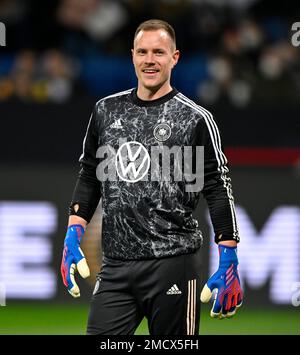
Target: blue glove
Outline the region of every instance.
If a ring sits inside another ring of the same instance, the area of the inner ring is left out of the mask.
[[[243,292],[241,288],[237,267],[238,266],[237,249],[236,247],[230,247],[222,245],[219,245],[219,267],[216,273],[211,276],[203,288],[201,295],[201,301],[205,303],[209,302],[212,296],[214,290],[216,290],[213,306],[210,313],[211,317],[222,319],[223,318],[230,318],[236,313],[236,309],[242,305],[243,297]]]
[[[84,232],[84,228],[79,224],[75,224],[68,227],[67,233],[64,242],[64,247],[62,260],[61,265],[61,272],[64,284],[67,288],[69,293],[75,298],[80,297],[80,291],[78,286],[75,281],[74,274],[77,269],[79,273],[83,278],[90,276],[90,271],[83,253],[80,247],[80,243]]]

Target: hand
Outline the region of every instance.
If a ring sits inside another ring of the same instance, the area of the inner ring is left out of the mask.
[[[215,289],[217,291],[215,295],[213,306],[210,313],[211,317],[222,319],[231,317],[236,313],[236,309],[242,305],[243,297],[243,292],[241,288],[237,267],[238,263],[237,252],[237,248],[221,245],[219,245],[219,250],[220,260],[219,269],[209,279],[205,285],[201,293],[201,301],[205,303],[209,302]]]
[[[74,276],[75,271],[78,270],[79,274],[84,278],[90,276],[90,271],[83,253],[80,247],[80,243],[84,232],[84,228],[79,224],[75,224],[68,227],[67,233],[65,238],[64,245],[63,255],[61,265],[61,272],[63,280],[64,285],[68,288],[68,292],[75,298],[80,297],[80,291],[78,286],[76,283]]]

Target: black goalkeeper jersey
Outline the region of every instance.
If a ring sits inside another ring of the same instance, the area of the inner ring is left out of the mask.
[[[222,149],[219,131],[210,112],[195,103],[174,89],[166,95],[156,100],[144,101],[138,98],[136,89],[132,89],[106,97],[98,101],[91,116],[83,144],[83,152],[80,158],[81,168],[71,204],[70,213],[83,217],[89,222],[101,197],[103,218],[102,223],[102,249],[105,256],[116,259],[127,259],[131,260],[157,258],[194,252],[202,243],[202,234],[192,214],[196,207],[201,193],[207,201],[215,234],[215,241],[228,240],[239,241],[230,179],[228,175],[227,161]],[[170,179],[162,178],[162,160],[157,160],[154,164],[153,155],[157,148],[166,147],[170,149],[175,146],[181,150],[191,146],[194,160],[196,147],[204,146],[204,185],[201,191],[190,191],[186,188],[189,183],[185,178],[175,180],[174,169],[178,161],[171,155],[170,162]],[[78,212],[72,207],[76,204],[80,205]]]

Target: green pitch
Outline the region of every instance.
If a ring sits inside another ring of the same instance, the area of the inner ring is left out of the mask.
[[[88,310],[88,306],[81,303],[68,304],[64,305],[60,304],[34,304],[30,303],[24,304],[11,303],[4,307],[0,307],[0,334],[84,334]],[[300,308],[294,308],[274,310],[250,309],[242,307],[234,318],[221,320],[211,319],[209,316],[209,308],[203,306],[201,320],[201,334],[260,334],[300,334]],[[136,334],[148,334],[147,322],[144,320],[136,331]]]

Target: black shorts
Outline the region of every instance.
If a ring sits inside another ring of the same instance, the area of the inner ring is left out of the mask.
[[[195,253],[165,258],[134,261],[125,261],[110,259],[104,257],[101,270],[97,277],[95,288],[91,301],[87,329],[87,334],[118,335],[126,335],[133,334],[143,318],[147,318],[150,335],[199,335],[200,309],[201,265],[200,248]]]

